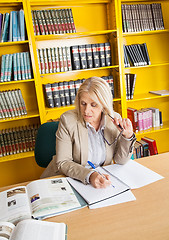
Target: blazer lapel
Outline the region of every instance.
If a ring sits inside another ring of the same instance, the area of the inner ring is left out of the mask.
[[[86,166],[88,159],[88,130],[85,126],[85,124],[84,124],[79,121],[78,122],[79,141],[80,146],[81,158],[81,165]]]
[[[105,142],[106,146],[106,159],[104,163],[104,165],[105,165],[109,164],[110,160],[110,156],[112,156],[112,150],[111,146],[110,146],[106,143]],[[105,126],[104,132],[104,136],[106,140],[110,143],[112,142],[112,139],[110,135],[110,130],[106,127]]]

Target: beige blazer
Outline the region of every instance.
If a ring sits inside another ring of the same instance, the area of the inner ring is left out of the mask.
[[[74,109],[66,112],[61,116],[58,129],[56,133],[56,154],[43,173],[41,177],[48,177],[53,176],[59,174],[64,174],[71,177],[79,180],[85,183],[86,176],[91,170],[84,167],[87,163],[88,159],[88,130],[85,123],[77,119],[77,113]],[[133,146],[136,139],[128,140],[122,136],[121,136],[116,144],[110,146],[106,143],[106,159],[104,165],[112,164],[112,160],[116,163],[123,164],[127,162],[130,158],[132,154]],[[108,119],[106,119],[106,126],[104,132],[104,136],[110,143],[118,136],[119,132],[115,125]]]

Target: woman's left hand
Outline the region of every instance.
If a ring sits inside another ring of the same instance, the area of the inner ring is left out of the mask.
[[[120,125],[124,130],[123,129],[123,134],[122,134],[125,138],[130,139],[133,135],[133,127],[131,122],[130,119],[126,118],[120,119],[114,118],[114,121],[113,121],[115,125],[116,125],[120,132],[121,131],[122,131],[120,127],[117,125]]]

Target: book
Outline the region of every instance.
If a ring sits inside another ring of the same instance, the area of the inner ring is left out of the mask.
[[[112,62],[111,64],[111,49],[110,42],[106,42],[105,44],[104,42],[105,52],[105,58],[106,66],[111,66]]]
[[[149,148],[149,146],[147,142],[142,139],[138,141],[141,143],[142,151],[142,157],[145,157],[150,155]]]
[[[86,69],[87,67],[87,63],[86,52],[85,45],[80,45],[78,46],[78,50],[80,57],[80,68],[82,69]]]
[[[150,93],[162,96],[169,95],[169,90],[163,89],[163,90],[149,91],[149,93]]]
[[[96,171],[98,171],[105,174],[109,174],[110,175],[110,179],[112,183],[115,187],[110,186],[104,189],[97,189],[93,187],[90,185],[85,185],[82,183],[76,180],[69,177],[67,178],[69,182],[76,190],[87,202],[89,205],[89,207],[100,202],[100,203],[107,200],[106,199],[112,198],[124,193],[125,192],[129,191],[130,189],[134,189],[139,188],[159,180],[163,178],[164,177],[155,172],[151,170],[132,160],[129,160],[126,164],[122,165],[118,164],[114,164],[96,168]]]
[[[71,53],[72,65],[72,69],[75,70],[79,70],[80,68],[80,57],[78,47],[78,45],[74,46],[71,46]]]
[[[32,217],[38,219],[44,219],[78,209],[87,205],[83,200],[71,187],[66,178],[52,178],[50,179],[44,179],[33,181],[25,186],[20,186],[9,189],[0,193],[0,199],[3,200],[0,205],[1,211],[0,221],[7,221],[16,224],[22,220],[27,219],[31,219]]]
[[[131,121],[133,126],[133,130],[136,132],[138,132],[138,128],[139,130],[138,125],[138,120],[137,113],[137,109],[129,107],[127,109],[127,116],[130,120]]]
[[[158,152],[156,142],[155,140],[147,137],[142,137],[144,138],[140,138],[149,144],[149,147],[150,155],[154,155],[158,154]]]
[[[54,107],[60,107],[61,106],[61,102],[59,92],[59,88],[58,83],[54,83],[52,84],[51,84],[53,99],[54,103]]]
[[[52,84],[45,84],[44,87],[45,91],[46,101],[47,107],[52,108],[54,107],[54,103],[52,91]]]
[[[86,54],[87,64],[87,68],[93,68],[93,62],[92,49],[92,45],[90,44],[86,44],[85,46]]]
[[[12,240],[35,240],[39,239],[44,240],[49,237],[51,240],[59,239],[60,240],[66,240],[67,238],[67,225],[64,223],[59,223],[43,221],[40,221],[32,219],[28,219],[20,222],[15,226],[15,225],[9,222],[0,222],[0,239],[7,240],[5,239]]]

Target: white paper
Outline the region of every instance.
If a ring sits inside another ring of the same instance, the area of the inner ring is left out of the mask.
[[[105,169],[113,175],[117,177],[128,185],[132,189],[134,189],[139,188],[164,178],[164,177],[144,166],[138,163],[133,160],[129,160],[126,164],[122,165],[116,164],[104,166],[104,170]]]
[[[44,221],[34,220],[24,220],[17,224],[17,225],[14,230],[10,239],[11,240],[47,240],[45,239],[54,240],[65,240],[66,229],[66,225],[63,223],[48,222]]]
[[[122,203],[136,200],[136,199],[133,193],[129,190],[125,192],[113,197],[106,200],[102,201],[101,202],[90,205],[89,206],[90,209],[94,209],[98,208],[105,207],[118,204]]]
[[[105,188],[101,188],[99,189],[95,188],[91,185],[90,184],[86,185],[79,181],[73,179],[69,177],[67,178],[70,183],[79,193],[87,202],[88,204],[92,204],[98,202],[116,195],[129,189],[130,188],[116,178],[112,176],[110,176],[110,179],[114,187],[111,185]],[[104,169],[100,168],[96,168],[102,173],[105,173]]]

